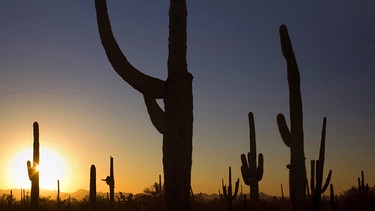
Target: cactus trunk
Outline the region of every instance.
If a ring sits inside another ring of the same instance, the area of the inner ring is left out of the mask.
[[[29,178],[31,181],[31,210],[34,211],[38,211],[39,209],[39,172],[38,168],[39,162],[39,154],[40,156],[39,149],[39,127],[37,122],[33,122],[33,134],[34,138],[33,145],[33,161],[32,165],[31,162],[27,161],[28,174]]]
[[[287,74],[289,90],[290,127],[290,131],[287,125],[283,114],[278,114],[277,119],[280,134],[284,142],[290,149],[290,165],[288,165],[289,171],[289,180],[290,196],[293,210],[306,210],[306,171],[304,149],[303,115],[302,108],[302,101],[300,89],[300,77],[297,63],[289,36],[287,28],[285,25],[280,25],[280,37],[282,53],[287,63]]]
[[[95,165],[91,165],[90,172],[90,198],[89,196],[90,204],[90,211],[95,211],[96,209],[96,170]]]

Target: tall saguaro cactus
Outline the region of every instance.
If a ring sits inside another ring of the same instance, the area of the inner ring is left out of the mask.
[[[241,163],[242,161],[241,170],[242,176],[244,181],[246,185],[250,186],[250,202],[251,210],[258,210],[259,194],[259,187],[258,182],[262,179],[263,175],[263,156],[261,152],[258,156],[258,168],[257,163],[256,140],[254,118],[253,113],[249,111],[248,118],[249,122],[250,140],[250,152],[247,154],[248,160],[246,160],[246,155],[241,153]]]
[[[90,170],[90,198],[89,196],[90,204],[90,211],[95,211],[96,209],[96,169],[95,165],[91,165]]]
[[[293,210],[306,210],[306,171],[304,149],[303,115],[302,108],[302,101],[300,89],[300,77],[297,63],[289,36],[287,28],[285,25],[281,25],[279,29],[282,53],[287,63],[287,74],[289,90],[290,127],[290,131],[287,125],[283,114],[277,114],[277,121],[280,134],[284,142],[290,149],[290,165],[288,165],[289,171],[289,180],[290,196]]]
[[[311,177],[310,186],[312,195],[313,205],[312,210],[318,210],[320,205],[321,199],[321,194],[325,192],[329,185],[332,173],[332,170],[330,170],[324,185],[323,184],[323,173],[324,165],[325,149],[325,145],[326,123],[326,118],[324,117],[323,121],[323,125],[321,139],[320,147],[319,158],[317,161],[313,160],[311,160]]]
[[[98,27],[101,41],[111,65],[121,78],[141,93],[144,97],[145,102],[151,121],[155,127],[163,136],[163,160],[166,210],[189,210],[189,198],[192,158],[193,109],[192,81],[193,77],[187,70],[186,54],[187,48],[187,32],[186,34],[187,17],[186,0],[170,0],[169,19],[168,73],[168,78],[164,81],[144,74],[131,65],[122,52],[117,43],[113,35],[108,15],[106,1],[104,0],[95,0]],[[164,99],[164,110],[157,104],[156,99]]]
[[[34,138],[33,143],[33,162],[27,161],[27,166],[29,179],[31,180],[31,211],[35,211],[39,210],[39,172],[38,167],[40,159],[39,142],[39,126],[37,122],[33,122],[33,134]]]

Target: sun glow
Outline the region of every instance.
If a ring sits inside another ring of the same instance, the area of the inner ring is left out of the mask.
[[[69,184],[71,180],[71,169],[69,163],[65,157],[64,157],[58,152],[52,148],[43,146],[40,146],[40,163],[37,168],[39,171],[40,183],[39,181],[40,188],[52,190],[57,190],[57,180],[60,180],[60,184]],[[16,152],[10,159],[7,163],[7,182],[9,187],[16,188],[29,188],[31,183],[28,176],[26,163],[28,160],[32,162],[33,156],[33,151],[32,147],[28,148],[25,148]]]

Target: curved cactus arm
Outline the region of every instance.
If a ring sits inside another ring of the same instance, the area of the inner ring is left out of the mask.
[[[290,131],[286,123],[286,122],[285,118],[283,114],[279,113],[277,116],[277,123],[280,135],[281,135],[282,139],[286,146],[290,147],[290,135],[291,137]]]
[[[262,179],[263,175],[264,168],[263,170],[264,164],[263,155],[261,152],[258,156],[258,167],[256,173],[256,180],[259,181]]]
[[[251,183],[249,182],[251,181],[250,178],[250,170],[249,165],[247,161],[246,156],[245,154],[241,154],[241,164],[242,162],[241,169],[241,174],[246,185],[250,186]]]
[[[149,97],[145,95],[143,95],[144,97],[144,99],[147,109],[149,115],[152,123],[157,130],[162,134],[164,134],[165,128],[165,113],[160,107],[156,101],[155,98]]]
[[[322,188],[322,193],[326,191],[330,183],[332,172],[332,170],[330,170],[324,185]]]
[[[95,4],[97,16],[97,22],[100,36],[102,44],[104,48],[108,58],[115,71],[128,83],[134,88],[143,94],[157,98],[163,98],[166,93],[166,87],[165,82],[159,79],[148,76],[141,72],[131,65],[122,52],[118,45],[118,44],[113,35],[107,10],[106,0],[95,0]]]

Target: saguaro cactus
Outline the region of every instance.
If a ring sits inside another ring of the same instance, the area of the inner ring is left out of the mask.
[[[33,122],[33,134],[34,138],[33,145],[33,162],[32,166],[30,161],[27,161],[27,166],[29,179],[31,180],[31,210],[33,211],[37,211],[39,208],[39,172],[38,168],[40,155],[39,150],[39,127],[37,122]]]
[[[237,180],[235,184],[235,188],[233,193],[232,181],[231,168],[230,166],[229,169],[229,183],[227,187],[225,183],[224,185],[224,181],[222,179],[223,195],[224,199],[228,202],[228,210],[232,210],[233,208],[233,202],[237,195],[239,186],[239,177]]]
[[[303,115],[302,108],[302,101],[300,89],[300,77],[297,63],[289,36],[287,28],[285,25],[281,25],[279,29],[282,53],[287,63],[287,74],[289,89],[290,125],[291,123],[290,131],[287,125],[283,114],[277,114],[277,122],[280,134],[284,142],[290,149],[290,165],[288,165],[289,171],[289,182],[290,196],[293,210],[306,210],[306,171],[304,149]]]
[[[95,211],[96,209],[96,169],[95,165],[91,165],[90,170],[90,198],[89,196],[90,204],[90,211]]]
[[[250,152],[247,154],[248,160],[246,160],[246,155],[241,153],[241,163],[242,161],[241,171],[244,182],[246,185],[250,186],[250,202],[251,210],[258,210],[259,192],[259,187],[258,182],[262,179],[263,175],[263,156],[261,152],[258,156],[258,168],[257,165],[257,161],[256,142],[255,127],[253,113],[249,111],[248,118],[249,122],[250,140]]]
[[[114,186],[115,182],[114,177],[113,160],[113,158],[114,157],[110,156],[110,176],[107,176],[106,179],[101,179],[106,182],[107,185],[109,185],[110,191],[110,211],[113,211],[114,209]]]
[[[169,11],[169,36],[168,77],[165,81],[145,75],[130,64],[121,51],[112,33],[105,0],[95,0],[97,16],[97,21],[102,44],[109,60],[116,72],[128,83],[134,88],[143,94],[145,102],[151,121],[155,127],[163,136],[163,164],[164,172],[165,202],[166,210],[189,210],[190,184],[192,157],[193,110],[192,80],[193,76],[188,72],[186,58],[187,45],[186,20],[187,15],[186,0],[171,0]],[[164,110],[160,108],[155,99],[164,99]]]
[[[313,160],[311,160],[311,177],[310,186],[312,195],[313,205],[312,210],[318,210],[320,205],[321,199],[321,194],[325,192],[328,187],[331,178],[332,170],[330,170],[324,185],[323,184],[323,173],[324,165],[325,149],[325,145],[326,123],[326,118],[324,117],[323,121],[323,125],[321,139],[320,147],[319,158],[317,161]]]

